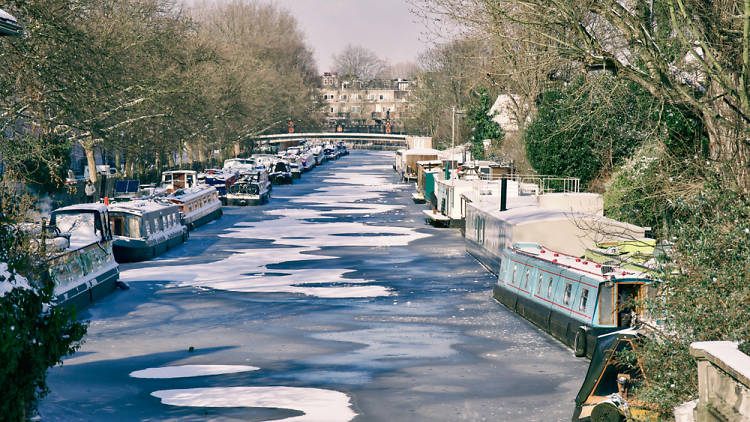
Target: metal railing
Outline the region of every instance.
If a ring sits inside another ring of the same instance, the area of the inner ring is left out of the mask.
[[[533,175],[515,174],[491,175],[480,172],[478,175],[480,180],[493,181],[504,179],[510,180],[518,182],[519,188],[519,193],[528,194],[563,193],[576,193],[580,192],[580,179],[575,177],[564,177],[549,175]]]

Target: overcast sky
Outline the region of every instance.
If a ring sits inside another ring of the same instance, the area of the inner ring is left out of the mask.
[[[294,14],[307,38],[308,43],[314,50],[320,72],[331,70],[333,54],[338,53],[348,44],[360,45],[374,51],[380,58],[385,59],[392,64],[409,61],[416,61],[418,55],[427,48],[426,42],[428,37],[422,34],[425,30],[422,21],[410,13],[410,7],[405,0],[270,0],[270,2],[281,6],[289,10]]]

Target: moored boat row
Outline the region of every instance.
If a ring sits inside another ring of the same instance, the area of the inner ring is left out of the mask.
[[[577,422],[598,421],[603,411],[618,420],[626,415],[648,415],[648,411],[627,404],[627,392],[642,374],[613,362],[615,352],[632,346],[642,324],[659,325],[648,313],[648,301],[656,296],[654,278],[658,276],[656,243],[645,236],[649,229],[604,217],[602,195],[579,192],[579,181],[573,178],[516,174],[511,166],[488,162],[453,162],[435,155],[427,156],[420,150],[413,153],[402,151],[397,156],[394,168],[404,180],[416,180],[415,202],[428,204],[430,209],[423,210],[427,221],[435,226],[462,227],[467,252],[498,278],[491,293],[494,299],[573,349],[575,355],[594,358],[577,399],[573,420]],[[411,162],[408,158],[415,155],[421,159]]]
[[[301,173],[321,163],[349,154],[343,144],[316,144],[290,148],[276,155],[260,155],[226,160],[222,169],[208,169],[201,173],[191,170],[163,171],[160,185],[152,187],[141,187],[137,181],[123,181],[120,196],[104,203],[71,205],[52,211],[49,225],[43,225],[42,241],[50,247],[50,274],[55,284],[54,303],[59,306],[73,305],[82,308],[114,290],[119,278],[119,263],[148,260],[186,241],[190,231],[222,216],[222,204],[242,206],[263,204],[269,202],[272,183],[287,184],[301,177]]]

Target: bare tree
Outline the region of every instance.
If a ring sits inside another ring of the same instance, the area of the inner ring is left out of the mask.
[[[374,52],[366,48],[360,46],[348,45],[342,52],[333,56],[334,62],[334,71],[338,73],[341,77],[354,77],[364,81],[372,80],[382,73],[386,67],[385,62],[379,58]]]
[[[750,62],[750,1],[726,0],[711,2],[695,0],[628,0],[519,1],[513,0],[423,0],[414,2],[426,13],[435,14],[497,37],[553,52],[560,61],[582,71],[602,69],[639,84],[663,101],[688,107],[700,116],[709,134],[711,158],[731,163],[735,169],[733,176],[739,185],[749,186],[748,159],[750,148],[747,133],[750,120],[750,95],[748,87]]]

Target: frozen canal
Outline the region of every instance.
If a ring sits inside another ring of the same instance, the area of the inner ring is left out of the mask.
[[[491,299],[492,277],[466,253],[459,231],[425,226],[419,205],[411,203],[413,187],[401,184],[391,169],[392,153],[356,152],[313,170],[292,186],[274,186],[271,203],[260,207],[226,208],[223,218],[191,233],[187,243],[152,261],[121,266],[121,277],[132,289],[116,292],[81,314],[91,324],[82,349],[48,374],[52,393],[42,402],[40,411],[43,421],[255,421],[280,420],[291,422],[402,421],[570,421],[575,396],[588,363]]]

